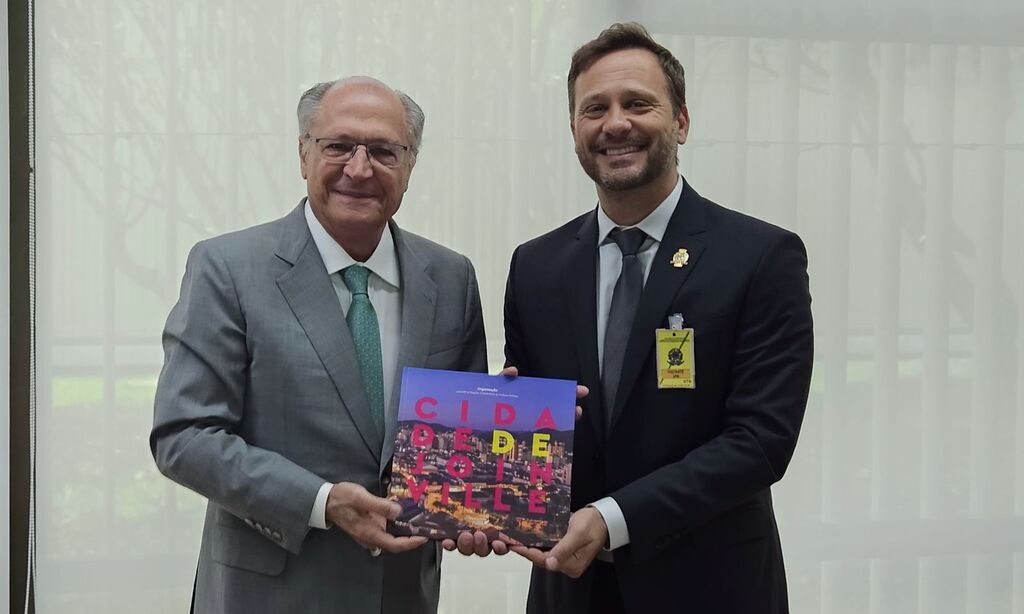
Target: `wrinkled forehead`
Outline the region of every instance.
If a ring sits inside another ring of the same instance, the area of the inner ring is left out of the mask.
[[[347,137],[370,140],[384,140],[405,143],[407,131],[404,108],[396,94],[385,86],[371,82],[341,83],[325,93],[311,127],[317,137]]]

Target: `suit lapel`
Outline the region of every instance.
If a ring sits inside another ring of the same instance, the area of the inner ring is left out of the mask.
[[[563,285],[565,292],[563,299],[572,322],[576,351],[578,357],[581,380],[592,383],[586,402],[587,408],[586,414],[600,442],[604,437],[604,416],[601,394],[597,347],[597,266],[598,259],[597,242],[598,232],[596,210],[585,217],[575,237],[574,243],[569,246],[568,259],[562,269],[564,273]]]
[[[337,390],[342,405],[349,414],[363,441],[375,459],[380,460],[382,436],[371,418],[368,401],[360,379],[353,341],[326,268],[306,225],[303,201],[286,219],[285,232],[278,247],[277,255],[294,266],[277,279],[277,284],[320,359]]]
[[[625,404],[654,343],[656,328],[666,328],[670,304],[697,265],[706,245],[704,209],[700,196],[686,183],[656,254],[643,290],[628,343],[611,423],[612,429],[621,415]],[[678,268],[671,264],[672,257],[680,249],[686,249],[690,257],[686,265]]]
[[[437,286],[428,274],[430,265],[411,249],[402,231],[392,221],[391,229],[394,239],[400,268],[402,302],[399,353],[392,394],[385,413],[385,430],[380,469],[384,471],[392,456],[397,427],[398,404],[400,399],[402,375],[405,367],[420,367],[426,363],[436,311]]]

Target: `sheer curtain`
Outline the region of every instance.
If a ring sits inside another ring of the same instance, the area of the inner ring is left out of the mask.
[[[157,474],[146,446],[164,319],[176,297],[187,250],[196,240],[284,215],[304,193],[296,157],[295,102],[311,83],[343,75],[371,74],[410,93],[428,113],[424,145],[398,223],[469,255],[480,278],[492,368],[502,363],[501,301],[508,260],[514,246],[594,206],[595,194],[573,155],[564,78],[572,50],[614,20],[638,19],[678,55],[687,70],[692,130],[679,158],[687,181],[708,198],[798,231],[809,246],[818,349],[811,399],[801,440],[788,475],[775,490],[794,613],[1006,613],[1024,611],[1024,327],[1024,212],[1024,12],[1015,0],[879,0],[858,4],[793,0],[647,3],[522,0],[370,3],[338,0],[291,3],[232,0],[37,0],[39,225],[38,608],[41,613],[178,613],[188,606],[205,502]],[[442,612],[522,612],[530,567],[512,556],[481,561],[448,557],[443,568]]]

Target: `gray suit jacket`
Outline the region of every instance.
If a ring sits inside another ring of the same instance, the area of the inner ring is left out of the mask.
[[[438,598],[440,550],[434,542],[408,553],[374,558],[339,529],[311,530],[307,521],[322,482],[353,481],[380,495],[388,485],[400,385],[389,403],[384,434],[373,424],[359,376],[352,339],[324,264],[308,230],[301,203],[288,216],[273,222],[198,243],[189,255],[179,300],[169,315],[163,337],[165,360],[158,384],[150,445],[158,467],[166,476],[209,498],[194,597],[196,613],[300,612],[307,614],[348,612],[360,614],[435,612]],[[479,371],[486,370],[485,336],[475,272],[468,258],[392,225],[402,283],[402,317],[398,374],[406,366]]]

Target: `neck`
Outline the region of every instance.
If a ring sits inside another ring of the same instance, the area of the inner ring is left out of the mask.
[[[383,226],[375,232],[367,233],[346,233],[346,234],[330,232],[333,239],[355,260],[361,263],[365,263],[374,252],[379,244],[383,233]]]
[[[597,189],[600,205],[608,217],[616,224],[620,226],[632,226],[643,220],[659,206],[669,195],[675,187],[678,177],[675,168],[670,172],[649,183],[629,190],[607,190],[598,185]]]
[[[311,211],[322,227],[333,240],[346,251],[348,255],[358,262],[365,262],[374,252],[379,244],[382,237],[385,225],[367,230],[363,228],[339,227],[331,224],[329,219],[325,218],[316,207],[312,206]]]

